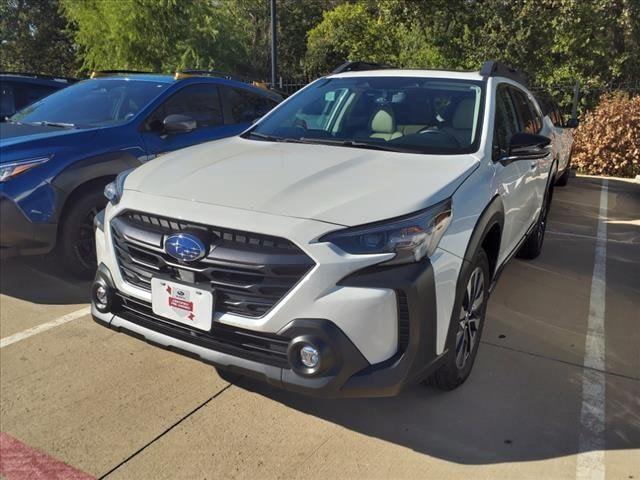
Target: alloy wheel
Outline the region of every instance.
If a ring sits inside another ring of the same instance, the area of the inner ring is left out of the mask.
[[[465,292],[459,316],[459,327],[456,336],[456,365],[460,370],[464,369],[478,339],[478,334],[482,318],[483,306],[485,299],[485,283],[484,272],[480,267],[476,267],[473,271],[469,279]]]

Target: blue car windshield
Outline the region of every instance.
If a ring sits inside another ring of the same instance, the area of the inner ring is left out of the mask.
[[[87,80],[68,87],[50,95],[37,102],[26,107],[12,116],[9,121],[30,124],[44,124],[83,128],[102,126],[112,126],[126,122],[134,116],[162,91],[168,87],[169,83],[114,78]]]
[[[347,147],[431,154],[457,154],[475,152],[479,146],[484,98],[484,84],[480,81],[443,78],[382,76],[356,76],[320,79],[278,107],[244,136],[248,139],[285,142],[327,144]]]

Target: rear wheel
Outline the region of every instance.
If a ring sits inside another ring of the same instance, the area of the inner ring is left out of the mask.
[[[557,179],[556,184],[557,186],[561,186],[562,187],[567,185],[569,180],[571,168],[571,160],[569,160],[566,167],[561,176]]]
[[[535,259],[540,255],[543,246],[551,200],[551,191],[548,189],[537,221],[533,229],[518,252],[517,257],[525,259]]]
[[[458,300],[454,310],[456,316],[452,327],[456,330],[450,334],[449,339],[448,354],[440,368],[429,378],[429,383],[442,390],[453,390],[462,384],[468,377],[475,361],[485,320],[490,280],[490,272],[488,259],[484,250],[480,249],[476,254],[473,264],[467,271],[461,286],[464,290],[457,295]]]
[[[95,240],[93,228],[93,220],[96,214],[106,206],[106,199],[101,191],[92,191],[71,200],[72,204],[67,207],[60,225],[57,246],[57,256],[63,268],[79,278],[88,279],[94,275],[97,267],[96,262]]]

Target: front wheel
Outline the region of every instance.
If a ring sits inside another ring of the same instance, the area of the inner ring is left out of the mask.
[[[59,228],[57,251],[58,260],[65,270],[69,271],[78,278],[89,279],[94,275],[97,267],[96,262],[95,240],[93,229],[93,220],[96,214],[106,206],[106,199],[101,191],[92,191],[77,198],[71,199],[72,203],[65,212]]]
[[[473,263],[466,272],[461,286],[464,290],[457,294],[457,302],[454,308],[455,315],[452,327],[455,331],[450,334],[448,352],[443,364],[429,379],[429,383],[441,390],[453,390],[462,384],[469,376],[476,357],[485,320],[490,282],[490,272],[488,259],[484,249],[479,249],[475,256]]]

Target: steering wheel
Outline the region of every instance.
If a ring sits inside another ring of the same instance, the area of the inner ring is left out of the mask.
[[[306,122],[305,120],[300,118],[296,118],[293,123],[293,126],[297,128],[300,128],[306,132],[308,131],[308,127]]]
[[[453,142],[455,147],[461,147],[459,140],[455,136],[448,132],[443,130],[438,129],[432,126],[428,126],[418,131],[417,133],[420,134],[426,133],[435,134],[447,137],[447,139]]]

